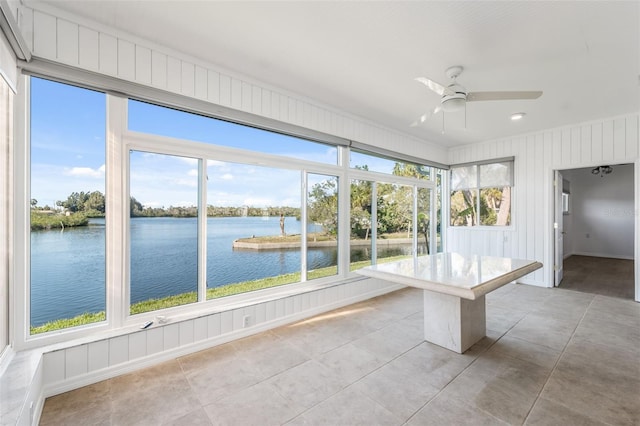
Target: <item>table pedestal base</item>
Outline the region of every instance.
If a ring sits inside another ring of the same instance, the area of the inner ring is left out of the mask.
[[[485,299],[484,295],[474,300],[464,299],[459,297],[427,290],[424,290],[424,310],[425,340],[461,354],[486,335],[486,320]]]

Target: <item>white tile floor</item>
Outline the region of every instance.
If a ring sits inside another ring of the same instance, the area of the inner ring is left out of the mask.
[[[466,424],[589,425],[640,425],[640,304],[631,301],[558,289],[547,289],[510,284],[486,296],[488,336],[462,356],[422,341],[422,291],[406,289],[294,324],[184,357],[163,364],[49,398],[44,407],[41,424],[150,425],[424,425]]]

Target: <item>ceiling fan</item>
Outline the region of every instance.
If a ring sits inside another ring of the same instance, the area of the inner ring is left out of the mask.
[[[463,66],[453,66],[444,71],[451,81],[448,86],[444,86],[430,79],[423,77],[418,77],[415,80],[425,85],[431,90],[441,96],[440,104],[430,111],[420,117],[412,126],[416,126],[424,122],[431,116],[441,111],[448,112],[452,112],[459,111],[466,108],[466,102],[479,101],[514,100],[518,100],[537,99],[542,95],[543,91],[497,91],[475,92],[468,92],[464,87],[457,83],[457,78],[463,71]]]

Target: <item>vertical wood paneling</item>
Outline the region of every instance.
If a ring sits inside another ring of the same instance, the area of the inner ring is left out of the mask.
[[[563,129],[561,133],[562,154],[561,159],[561,164],[570,164],[572,160],[571,155],[571,131],[567,129]]]
[[[88,344],[88,371],[96,371],[105,368],[109,366],[109,340],[99,340],[101,341],[93,342]]]
[[[220,104],[224,106],[231,106],[232,101],[231,79],[229,76],[220,74]]]
[[[618,161],[626,158],[626,142],[625,138],[626,134],[626,124],[624,118],[614,119],[613,127],[614,147],[613,146],[614,156],[614,160]]]
[[[164,348],[164,332],[162,327],[155,328],[151,328],[146,330],[147,340],[147,355],[150,355],[162,352]]]
[[[552,165],[559,164],[562,162],[562,134],[558,131],[554,131],[552,134]]]
[[[163,350],[168,350],[173,349],[178,347],[180,342],[179,329],[180,331],[179,324],[170,324],[164,326],[160,328],[163,332]]]
[[[100,72],[110,75],[116,75],[118,71],[118,53],[117,38],[101,33],[99,35],[99,68]]]
[[[261,115],[265,115],[262,111],[262,92],[263,92],[262,88],[256,85],[251,85],[251,112],[255,114]]]
[[[195,66],[195,97],[201,99],[208,99],[208,74],[206,69],[200,66]]]
[[[267,303],[261,303],[255,306],[255,324],[260,324],[265,322],[266,320],[266,309]]]
[[[231,311],[225,311],[220,314],[220,334],[224,334],[229,333],[234,330],[233,329],[233,315]]]
[[[241,309],[236,309],[232,311],[232,324],[233,322],[232,329],[235,331],[240,330],[244,327],[243,322],[243,318],[245,314],[243,308],[239,308]]]
[[[152,53],[150,49],[137,45],[135,47],[135,68],[136,82],[149,85],[152,83]]]
[[[154,51],[152,51],[151,62],[151,84],[156,87],[163,88],[163,89],[167,87],[167,74],[168,70],[167,59],[167,55]]]
[[[238,110],[242,109],[242,81],[238,79],[231,77],[231,102],[230,106]]]
[[[20,18],[18,22],[19,27],[25,41],[30,51],[34,52],[34,13],[33,9],[27,8],[21,8],[20,12]]]
[[[221,334],[221,314],[214,314],[216,315],[211,315],[207,318],[208,336],[210,338],[218,336]]]
[[[293,297],[288,297],[284,299],[284,316],[289,316],[294,314],[295,313],[294,306],[294,302]]]
[[[591,126],[586,125],[580,128],[580,140],[581,138],[580,147],[580,151],[579,151],[582,164],[592,164],[592,143]]]
[[[614,156],[614,134],[613,121],[608,120],[603,122],[602,136],[603,140],[603,162],[606,163],[613,160]]]
[[[571,132],[571,140],[570,161],[571,164],[580,164],[581,159],[580,150],[581,137],[580,134],[580,128],[572,128],[570,134]]]
[[[181,93],[182,85],[182,62],[174,57],[168,56],[167,61],[167,87],[169,91],[176,93]]]
[[[195,339],[195,332],[194,328],[195,320],[189,320],[185,321],[179,323],[179,345],[183,346],[194,343]]]
[[[66,365],[65,360],[65,350],[59,350],[46,353],[43,358],[43,371],[44,375],[43,379],[44,383],[53,383],[64,380],[66,375],[65,372]]]
[[[56,58],[56,27],[57,21],[55,17],[35,10],[33,17],[34,26],[33,39],[33,51],[34,55],[49,58]]]
[[[72,347],[65,350],[65,378],[75,377],[87,373],[88,369],[88,362],[87,345],[77,345],[79,346]]]
[[[270,99],[271,97],[270,117],[276,119],[280,119],[280,100],[281,96],[279,93],[270,91],[271,94]]]
[[[181,88],[180,93],[186,96],[194,96],[195,90],[195,65],[186,61],[182,61],[181,68]]]
[[[135,45],[125,40],[118,39],[117,46],[117,51],[118,77],[128,80],[135,81]]]
[[[78,25],[65,20],[57,19],[57,35],[56,39],[57,47],[57,59],[64,63],[72,65],[78,65],[79,61],[78,55],[79,53],[79,29]]]
[[[274,302],[275,304],[275,318],[280,318],[284,316],[285,314],[285,304],[284,299],[279,299]]]
[[[600,164],[603,159],[603,150],[602,127],[602,123],[596,123],[591,126],[591,138],[592,144],[591,143],[592,152],[592,160],[594,164]]]
[[[147,352],[147,331],[140,331],[129,335],[129,360],[134,360],[146,356]]]
[[[253,89],[252,85],[246,82],[242,81],[240,86],[241,94],[241,104],[240,108],[245,111],[249,112],[253,112],[252,100],[253,102]]]
[[[265,303],[265,321],[271,321],[276,319],[276,305],[274,301],[270,301]]]
[[[638,158],[640,152],[639,123],[639,116],[633,116],[631,117],[627,117],[625,121],[626,125],[625,137],[626,147],[626,159],[633,159]]]
[[[289,120],[289,99],[288,97],[284,95],[280,95],[279,117],[280,120],[286,122]]]
[[[194,330],[193,337],[195,342],[204,340],[208,338],[208,317],[199,317],[194,320]]]
[[[553,254],[550,237],[547,227],[552,207],[549,203],[552,189],[546,187],[549,178],[544,175],[552,168],[588,167],[596,163],[603,164],[611,163],[615,155],[616,161],[629,163],[637,159],[640,150],[638,114],[626,117],[542,132],[524,138],[520,137],[500,141],[455,148],[450,151],[449,162],[455,163],[487,159],[494,155],[515,156],[515,183],[513,205],[514,231],[507,233],[499,229],[479,232],[456,228],[449,228],[447,240],[451,250],[486,250],[488,254],[500,250],[501,242],[508,233],[507,241],[503,246],[505,256],[536,259],[543,262],[544,268],[526,277],[525,281],[543,285],[550,285],[551,271],[547,261]]]
[[[216,103],[220,103],[220,75],[217,71],[209,70],[207,72],[207,81],[208,79],[207,88],[207,99],[211,102]]]
[[[109,340],[109,365],[112,366],[124,363],[124,362],[128,361],[128,355],[129,351],[128,346],[128,336],[124,335],[113,338]]]
[[[261,89],[258,87],[256,87],[256,90],[261,90],[260,101],[261,102],[260,109],[261,114],[266,117],[272,117],[271,108],[272,104],[271,95],[271,91],[266,89]]]
[[[99,32],[83,27],[79,27],[79,42],[78,51],[79,57],[78,61],[80,66],[93,71],[97,71],[99,68]]]

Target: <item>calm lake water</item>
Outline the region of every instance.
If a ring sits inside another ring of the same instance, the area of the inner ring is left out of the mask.
[[[92,220],[88,227],[68,228],[64,230],[37,231],[31,232],[31,324],[36,326],[52,320],[72,317],[85,312],[105,311],[105,232],[104,219]],[[132,218],[131,223],[131,303],[197,290],[197,220],[193,218]],[[235,239],[254,236],[280,235],[279,218],[245,217],[209,218],[207,228],[207,286],[212,287],[300,271],[300,250],[251,251],[245,250],[233,250],[232,244]],[[336,265],[337,251],[334,247],[308,250],[308,270]],[[300,234],[300,223],[291,216],[285,219],[285,231],[289,234]],[[352,262],[369,257],[367,248],[354,248],[351,253]],[[405,253],[408,247],[397,247],[382,256]],[[311,226],[309,232],[319,231],[315,226]]]

